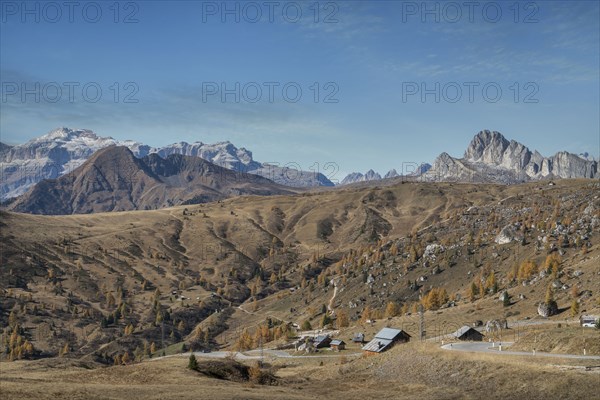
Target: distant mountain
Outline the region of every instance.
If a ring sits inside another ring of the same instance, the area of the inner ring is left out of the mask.
[[[371,170],[364,174],[358,172],[354,172],[349,174],[341,181],[340,185],[346,185],[361,182],[375,181],[379,180],[384,179],[390,179],[403,176],[397,172],[396,169],[392,169],[385,174],[383,178],[382,178],[380,174]],[[412,177],[419,176],[427,171],[431,168],[431,165],[427,163],[423,163],[419,165],[415,164],[411,164],[410,167],[414,167],[414,170],[407,167],[409,173],[406,173],[405,176]]]
[[[382,180],[381,175],[375,172],[371,169],[364,174],[357,172],[352,173],[348,175],[341,181],[340,185],[345,185],[360,182],[370,181],[377,180]]]
[[[588,155],[584,157],[563,151],[557,153],[550,157],[545,157],[536,151],[532,152],[524,145],[513,140],[507,140],[501,133],[494,131],[484,130],[475,135],[461,159],[455,158],[446,153],[442,153],[434,162],[432,168],[421,177],[425,180],[444,181],[450,180],[484,182],[515,183],[531,180],[551,178],[594,178],[598,176],[598,162]]]
[[[214,201],[237,195],[260,195],[289,194],[294,192],[289,189],[257,175],[236,172],[216,165],[197,157],[172,154],[164,158],[155,153],[137,159],[129,148],[121,146],[112,146],[98,151],[80,166],[73,171],[56,179],[43,180],[9,205],[8,209],[13,211],[48,215],[94,213],[98,212],[155,209],[176,205],[191,204]]]
[[[129,148],[137,158],[156,153],[164,158],[174,154],[198,157],[228,169],[262,176],[284,185],[293,187],[334,186],[322,173],[302,171],[265,164],[253,160],[252,152],[243,148],[238,148],[229,142],[221,142],[213,144],[198,142],[191,143],[181,142],[159,148],[154,148],[135,141],[121,141],[108,137],[100,137],[90,130],[83,129],[75,130],[67,128],[59,128],[21,145],[11,146],[0,143],[0,175],[3,179],[0,185],[0,199],[4,200],[16,197],[24,193],[32,186],[44,179],[54,179],[68,173],[81,165],[95,152],[109,146],[124,146]]]
[[[385,174],[384,179],[388,179],[400,176],[395,169],[392,169]]]

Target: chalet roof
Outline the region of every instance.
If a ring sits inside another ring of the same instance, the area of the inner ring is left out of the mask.
[[[318,336],[313,338],[313,343],[317,346],[324,343],[326,344],[329,343],[330,339],[331,338],[327,335],[320,335]]]
[[[399,329],[389,328],[382,328],[375,336],[376,339],[380,339],[393,340],[397,338],[400,334],[405,333],[403,334],[409,337],[411,336]]]
[[[345,342],[343,340],[339,339],[335,339],[331,341],[330,345],[338,345],[345,344]]]
[[[461,337],[465,334],[471,330],[472,330],[480,334],[480,332],[469,326],[465,325],[458,329],[453,335],[453,336],[457,338]]]
[[[384,328],[375,335],[375,338],[365,345],[362,349],[366,351],[375,352],[379,353],[385,350],[395,341],[404,336],[405,337],[410,338],[410,335],[404,331],[399,329],[389,328]]]
[[[378,353],[384,351],[389,345],[393,343],[393,340],[389,339],[385,339],[375,338],[368,343],[364,346],[361,349],[365,351],[376,352]]]

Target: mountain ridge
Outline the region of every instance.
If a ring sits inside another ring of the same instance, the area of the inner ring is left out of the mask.
[[[332,182],[320,173],[301,171],[258,162],[253,159],[252,152],[242,147],[238,148],[229,141],[222,141],[211,145],[199,141],[191,143],[180,142],[157,148],[130,140],[117,140],[109,136],[103,137],[97,135],[90,129],[72,129],[63,127],[53,130],[46,134],[17,146],[0,145],[0,173],[3,177],[0,187],[0,199],[5,200],[22,195],[32,186],[44,179],[55,179],[74,170],[81,165],[98,150],[112,145],[128,147],[138,159],[155,152],[164,158],[172,154],[178,154],[199,157],[230,170],[262,176],[281,184],[292,187],[333,186]]]
[[[508,140],[500,132],[487,130],[483,130],[476,134],[466,149],[462,158],[455,158],[444,152],[437,157],[430,170],[423,174],[422,178],[427,181],[436,180],[480,181],[487,182],[492,181],[510,184],[532,180],[549,179],[594,178],[598,176],[598,162],[588,155],[584,158],[578,155],[564,151],[560,151],[549,157],[544,157],[536,150],[532,151],[526,146],[514,140]]]
[[[9,205],[7,209],[18,212],[53,215],[80,214],[114,211],[147,210],[186,204],[193,204],[219,200],[238,195],[258,195],[289,194],[294,193],[289,189],[257,175],[236,172],[216,165],[198,157],[171,154],[164,159],[154,152],[142,158],[136,157],[130,149],[124,146],[110,146],[96,152],[80,166],[73,171],[56,179],[44,180],[40,182]]]

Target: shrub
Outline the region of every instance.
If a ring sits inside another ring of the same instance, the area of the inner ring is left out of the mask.
[[[301,329],[304,330],[311,330],[312,328],[311,324],[310,324],[309,320],[305,320],[302,324]]]
[[[196,358],[194,354],[192,353],[189,358],[188,365],[188,369],[193,370],[197,370],[198,368],[198,363]]]

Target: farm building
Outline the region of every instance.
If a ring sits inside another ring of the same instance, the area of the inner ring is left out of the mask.
[[[465,325],[452,334],[453,337],[459,340],[466,341],[483,341],[483,334],[471,327]]]
[[[357,343],[361,343],[361,345],[364,341],[364,333],[355,333],[352,339],[352,342]]]
[[[345,349],[346,344],[343,340],[339,339],[335,339],[331,341],[330,346],[333,350],[340,351]]]
[[[397,343],[402,343],[410,341],[410,335],[402,330],[390,328],[384,328],[376,334],[375,339],[373,339],[362,348],[365,352],[375,353],[379,353],[387,350]]]
[[[313,344],[316,349],[327,347],[329,346],[331,342],[331,338],[327,335],[320,335],[312,339]]]

